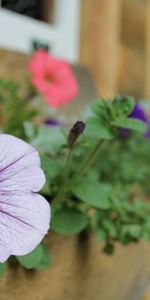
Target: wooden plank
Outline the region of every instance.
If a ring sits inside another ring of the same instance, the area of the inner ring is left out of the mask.
[[[119,67],[118,88],[118,92],[122,94],[130,94],[136,97],[136,98],[140,98],[143,97],[144,86],[144,82],[145,66],[144,52],[145,51],[140,48],[122,43],[121,45],[120,43],[119,62]]]
[[[110,97],[115,95],[117,91],[118,64],[118,55],[120,32],[121,6],[121,0],[94,0],[82,0],[81,23],[81,39],[80,58],[80,62],[88,66],[92,73],[96,82],[98,93],[103,97]]]
[[[122,3],[122,16],[121,20],[122,26],[121,32],[122,40],[127,43],[136,46],[143,48],[145,48],[145,29],[146,15],[146,11],[147,7],[145,1],[129,0],[123,0]]]
[[[146,26],[145,30],[146,34],[146,47],[145,64],[145,84],[144,95],[146,98],[150,98],[150,0],[147,0],[147,8],[146,12],[147,10],[146,21]]]
[[[47,243],[52,254],[53,262],[52,267],[42,271],[24,271],[21,267],[17,265],[9,267],[7,274],[0,281],[0,299],[3,300],[63,300],[101,300],[125,300],[142,299],[143,293],[148,281],[150,280],[150,248],[149,244],[144,242],[127,246],[122,246],[116,245],[116,250],[114,255],[110,256],[105,255],[102,251],[102,245],[96,241],[94,236],[85,237],[76,235],[66,237],[50,233]]]
[[[142,300],[150,300],[150,291],[149,291]]]
[[[29,58],[30,57],[24,54],[12,51],[0,49],[0,78],[8,79],[13,80],[19,81],[23,82],[23,81],[25,78],[25,73],[27,70],[27,63]]]

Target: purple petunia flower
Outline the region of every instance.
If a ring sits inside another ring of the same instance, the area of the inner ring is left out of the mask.
[[[141,121],[146,122],[144,123],[148,126],[148,130],[147,131],[144,135],[145,137],[150,138],[150,121],[145,112],[143,108],[137,103],[136,103],[132,112],[129,117],[130,117],[141,120]]]
[[[146,123],[146,124],[148,123],[148,119],[145,113],[145,112],[141,106],[137,103],[136,103],[133,110],[129,116],[130,117],[141,120],[142,121]]]
[[[144,137],[149,138],[150,138],[150,121],[146,114],[144,110],[141,106],[140,104],[136,103],[133,110],[129,116],[131,118],[139,119],[140,120],[144,122],[148,126],[148,130],[147,131],[144,135]],[[125,128],[120,130],[120,137],[128,137],[130,132],[132,131],[130,130]]]
[[[46,234],[49,228],[50,218],[50,207],[47,201],[41,196],[36,193],[41,189],[45,182],[45,177],[40,165],[40,159],[37,151],[32,146],[17,138],[6,134],[1,134],[0,137],[0,262],[5,262],[10,255],[17,255],[19,256],[24,255],[32,251],[41,241]]]
[[[64,127],[63,123],[60,121],[56,119],[48,118],[44,120],[44,124],[49,126],[60,127]]]

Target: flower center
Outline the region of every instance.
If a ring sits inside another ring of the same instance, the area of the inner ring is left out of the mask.
[[[54,82],[54,77],[52,75],[48,74],[46,74],[45,77],[46,84],[47,82],[49,84]]]

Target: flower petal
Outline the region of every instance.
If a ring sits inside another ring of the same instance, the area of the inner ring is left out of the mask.
[[[11,193],[7,194],[0,194],[0,237],[1,235],[0,243],[0,261],[2,262],[6,260],[10,254],[15,255],[24,255],[30,252],[39,244],[46,234],[49,228],[50,220],[50,207],[47,201],[40,195],[33,193],[19,194],[21,193]],[[2,244],[3,248],[1,248]]]
[[[3,263],[4,262],[9,258],[10,254],[10,249],[8,245],[8,248],[6,244],[5,246],[4,243],[0,241],[0,262]]]
[[[23,141],[13,136],[5,134],[1,134],[0,137],[0,191],[11,191],[17,190],[32,191],[36,192],[41,189],[45,182],[45,177],[43,172],[40,167],[40,160],[38,152],[30,145]]]
[[[49,59],[49,57],[47,51],[41,50],[39,50],[35,52],[32,57],[30,61],[29,62],[28,66],[28,70],[31,74],[36,75],[36,74],[40,74],[44,76],[45,74],[45,69],[47,66]]]
[[[61,59],[58,59],[52,56],[48,52],[41,50],[37,50],[31,59],[28,70],[32,74],[31,81],[33,85],[44,97],[45,102],[49,105],[55,108],[60,107],[72,101],[77,95],[79,88],[78,84],[70,66],[67,62]]]

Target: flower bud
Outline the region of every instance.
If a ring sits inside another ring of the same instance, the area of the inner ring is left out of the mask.
[[[73,126],[70,131],[69,133],[68,140],[68,145],[72,147],[76,142],[79,137],[83,132],[85,128],[85,124],[81,121],[77,121]]]

